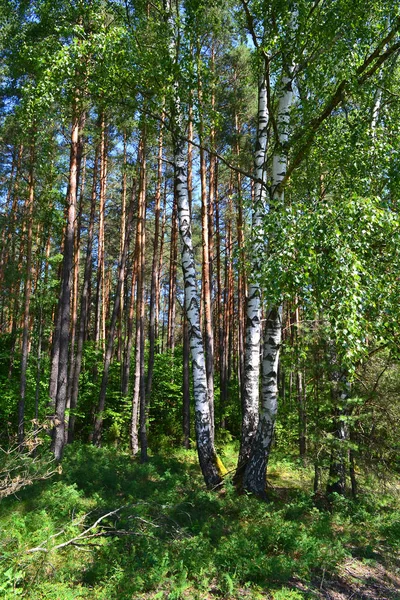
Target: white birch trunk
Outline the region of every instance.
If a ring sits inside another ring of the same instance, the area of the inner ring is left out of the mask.
[[[257,434],[254,440],[251,454],[246,466],[243,481],[243,488],[261,497],[265,497],[266,489],[266,472],[273,435],[277,411],[279,350],[281,341],[281,324],[282,306],[276,306],[269,309],[263,344],[262,387],[262,393]],[[287,145],[289,134],[290,112],[293,101],[293,89],[292,85],[294,69],[291,65],[289,75],[283,75],[277,115],[278,141],[272,164],[272,193],[274,206],[284,202],[284,190],[279,187],[286,174],[287,168]]]
[[[257,275],[260,271],[260,259],[263,241],[262,215],[265,209],[266,197],[266,169],[265,165],[267,144],[268,126],[267,91],[264,76],[259,82],[257,137],[255,152],[255,178],[254,201],[252,223],[253,251],[252,262],[252,277],[249,282],[249,289],[246,310],[245,365],[243,402],[242,407],[242,423],[241,444],[235,481],[240,488],[244,470],[250,455],[252,445],[257,429],[259,410],[260,343],[261,335],[261,291]]]
[[[174,94],[171,110],[173,121],[172,125],[173,129],[174,162],[178,213],[179,230],[182,248],[182,265],[184,285],[185,308],[188,322],[189,338],[193,372],[195,412],[195,421],[197,448],[200,465],[207,487],[212,488],[221,485],[222,479],[217,465],[218,461],[213,442],[207,383],[206,367],[203,340],[200,322],[200,297],[197,285],[191,226],[191,218],[189,202],[187,170],[187,153],[185,149],[185,140],[182,134],[182,118],[179,86],[179,82],[175,78],[174,87]],[[167,17],[173,36],[170,46],[170,56],[175,66],[177,60],[175,39],[176,39],[175,23],[171,10],[170,2],[167,2]]]
[[[213,487],[221,484],[221,478],[217,466],[217,458],[212,440],[212,432],[210,410],[208,396],[205,358],[202,335],[200,324],[200,297],[197,286],[191,227],[187,181],[185,142],[179,136],[174,142],[174,157],[177,197],[179,228],[182,247],[182,264],[185,292],[185,307],[189,329],[189,339],[192,362],[194,389],[196,436],[199,461],[207,487]]]
[[[281,339],[281,327],[282,307],[272,308],[268,314],[264,338],[262,369],[262,393],[260,413],[257,431],[253,445],[252,453],[246,467],[244,475],[244,488],[261,497],[265,497],[266,481],[266,469],[274,431],[274,426],[277,412],[278,394],[278,376],[279,354]]]

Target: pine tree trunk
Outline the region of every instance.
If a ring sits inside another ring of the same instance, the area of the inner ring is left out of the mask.
[[[107,157],[106,128],[104,112],[102,112],[100,116],[100,187],[98,247],[97,277],[96,288],[95,311],[95,336],[96,346],[100,347],[100,339],[104,353],[105,347],[105,268],[105,208],[106,196],[107,174]]]
[[[204,312],[205,340],[205,350],[208,400],[210,408],[211,430],[212,438],[214,439],[214,348],[212,316],[211,265],[210,259],[209,206],[207,195],[206,168],[205,153],[203,148],[204,140],[204,127],[201,115],[199,124],[200,144],[200,167],[201,201],[202,237],[202,288]],[[198,92],[200,107],[202,111],[202,90],[200,76],[198,82]]]
[[[104,361],[104,366],[96,415],[94,424],[93,437],[93,443],[99,446],[101,442],[103,419],[103,414],[105,406],[106,394],[115,336],[117,321],[120,313],[121,291],[125,277],[127,256],[128,252],[134,209],[135,191],[135,187],[133,185],[132,196],[128,213],[127,226],[127,230],[118,271],[118,275],[117,288],[115,294],[115,298],[108,335],[106,350]]]
[[[147,407],[145,377],[145,260],[146,238],[146,204],[147,182],[146,142],[146,128],[144,124],[143,129],[143,156],[141,174],[142,202],[143,227],[141,233],[140,275],[140,286],[137,287],[140,292],[140,317],[139,330],[140,334],[139,338],[140,348],[140,397],[139,420],[139,435],[141,452],[140,456],[142,464],[148,461],[147,453],[148,449],[147,434]]]
[[[158,266],[159,262],[160,230],[161,196],[162,174],[163,142],[163,130],[160,126],[158,146],[157,173],[157,180],[155,196],[154,221],[155,221],[154,228],[153,254],[152,265],[152,273],[150,297],[149,334],[149,352],[146,387],[146,392],[147,402],[150,402],[155,358],[155,350],[157,326],[158,314],[157,306],[159,301],[159,273]]]
[[[86,172],[86,156],[83,163],[80,187],[80,193],[79,208],[77,218],[77,224],[74,245],[73,276],[71,321],[71,352],[67,392],[67,409],[69,410],[71,406],[71,399],[74,374],[76,360],[75,355],[76,331],[77,325],[77,315],[79,292],[80,251],[81,239],[81,224],[83,208]],[[83,152],[83,142],[80,138],[78,161],[78,178],[81,171],[81,164]],[[68,441],[69,416],[65,426],[66,444]],[[85,115],[83,115],[80,130],[83,128]]]
[[[129,393],[130,373],[133,338],[133,327],[135,308],[135,295],[137,279],[138,265],[138,240],[137,229],[136,232],[136,239],[134,255],[132,268],[131,285],[128,316],[126,330],[126,336],[123,361],[121,383],[121,392],[123,397],[127,397]]]
[[[38,328],[38,332],[37,336],[38,340],[37,347],[37,357],[36,376],[35,399],[35,407],[34,418],[37,423],[39,416],[39,406],[40,386],[42,363],[42,352],[43,330],[44,323],[43,314],[43,303],[40,305],[38,321],[39,319]]]
[[[237,285],[238,311],[238,324],[237,328],[238,342],[238,351],[239,369],[238,374],[242,413],[244,412],[244,392],[245,370],[245,309],[247,300],[246,297],[245,260],[245,250],[244,231],[243,214],[242,185],[241,174],[237,172],[236,177],[237,196],[236,209],[237,239],[239,264],[238,262]],[[239,161],[240,154],[240,147],[239,143],[240,133],[240,129],[239,117],[235,113],[236,142],[235,151]]]
[[[221,428],[226,429],[226,424],[225,415],[229,397],[230,363],[230,348],[232,336],[231,328],[232,322],[233,300],[233,276],[232,253],[232,225],[231,218],[232,202],[229,200],[225,218],[226,233],[225,236],[225,269],[224,304],[222,338],[220,372],[221,385],[220,408],[220,422]],[[227,196],[232,197],[231,188]]]
[[[67,202],[67,222],[64,240],[64,253],[61,289],[59,308],[60,322],[59,351],[59,361],[57,383],[57,387],[52,450],[57,461],[61,460],[65,441],[64,431],[65,427],[65,414],[67,395],[70,320],[71,300],[71,291],[74,245],[76,222],[77,186],[78,174],[79,134],[79,126],[80,120],[79,115],[75,112],[72,123],[69,180]]]
[[[83,345],[86,338],[86,330],[88,321],[89,303],[89,292],[92,273],[92,260],[95,212],[96,212],[98,156],[99,152],[98,147],[96,149],[93,167],[93,175],[91,197],[91,203],[87,238],[87,242],[85,262],[81,298],[79,324],[76,355],[75,357],[71,389],[70,414],[68,428],[68,443],[72,443],[74,436],[76,418],[74,412],[77,406],[79,386],[79,379],[81,371],[82,358],[83,354]]]
[[[123,140],[123,164],[122,183],[121,206],[121,229],[120,252],[120,258],[119,262],[121,263],[122,256],[125,240],[127,234],[126,209],[127,183],[127,139],[126,132],[124,129]],[[118,319],[118,345],[117,356],[120,363],[122,362],[123,350],[123,323],[124,309],[125,287],[125,281],[123,281],[121,288],[120,309],[120,313]]]
[[[145,313],[144,290],[145,244],[146,195],[146,182],[145,133],[142,132],[139,148],[138,162],[140,166],[140,181],[138,199],[137,234],[137,291],[136,316],[135,370],[133,395],[132,404],[132,415],[130,431],[130,442],[132,454],[136,455],[139,449],[138,428],[138,417],[139,415],[140,435],[142,439],[142,420],[143,416],[142,411],[145,400],[142,395],[143,391],[144,375],[144,317]]]
[[[33,140],[30,155],[30,162],[28,184],[28,200],[26,204],[26,229],[27,235],[26,258],[26,273],[24,297],[23,331],[22,340],[21,368],[20,385],[20,397],[18,405],[18,443],[22,444],[24,440],[25,403],[27,380],[26,381],[29,348],[29,328],[30,306],[32,283],[32,240],[33,218],[34,192],[34,179],[33,175],[34,155]]]
[[[160,244],[159,259],[157,267],[157,287],[155,296],[156,298],[156,313],[155,317],[156,327],[157,352],[163,352],[164,328],[164,316],[165,310],[163,313],[163,319],[161,337],[161,345],[159,341],[159,325],[160,299],[161,285],[163,265],[164,255],[165,230],[166,224],[166,215],[167,193],[167,179],[164,185],[162,215],[160,237]]]
[[[48,408],[51,413],[54,413],[55,409],[57,392],[58,377],[60,346],[61,315],[60,309],[62,288],[60,287],[58,302],[55,310],[54,329],[52,339],[51,361],[51,365],[49,385],[49,404]]]
[[[14,149],[10,176],[6,202],[6,213],[8,216],[9,221],[6,227],[3,227],[1,235],[0,273],[0,285],[3,284],[5,272],[5,268],[8,261],[9,254],[13,241],[14,227],[17,216],[17,202],[18,196],[17,194],[21,165],[23,146],[20,144],[18,151],[17,158],[15,155],[15,149]]]
[[[16,236],[15,235],[15,228],[17,221],[18,209],[17,211],[19,194],[18,193],[21,175],[21,166],[23,151],[22,143],[19,148],[14,182],[12,196],[12,202],[10,218],[5,245],[5,252],[3,262],[3,273],[2,277],[4,278],[6,268],[9,261],[14,262],[16,250],[15,245]],[[11,285],[10,296],[10,315],[8,327],[8,331],[11,335],[10,357],[8,377],[11,378],[14,366],[15,350],[17,338],[17,317],[19,310],[19,294],[16,287],[17,281]],[[17,265],[21,265],[21,260],[19,260]],[[3,282],[0,279],[0,284]]]
[[[204,312],[205,338],[205,349],[207,381],[208,399],[210,408],[211,430],[213,440],[215,427],[214,422],[214,339],[212,317],[212,267],[210,257],[210,239],[212,241],[212,236],[210,230],[210,214],[213,215],[213,207],[207,197],[206,164],[204,148],[204,127],[202,111],[203,111],[203,96],[200,65],[200,60],[198,60],[198,94],[200,113],[199,127],[200,147],[200,167],[201,201],[202,237],[202,289]],[[198,59],[200,58],[200,50],[198,47]]]
[[[188,159],[187,164],[188,191],[188,195],[189,209],[191,215],[192,213],[192,205],[193,183],[193,139],[194,135],[193,126],[193,95],[190,91],[190,96],[188,112],[188,148],[187,155]]]
[[[220,389],[221,387],[221,365],[223,350],[222,340],[223,338],[223,327],[222,308],[223,304],[222,293],[222,279],[221,256],[222,251],[221,246],[221,235],[220,204],[218,192],[218,163],[216,163],[215,168],[215,217],[216,259],[216,324],[216,346],[218,350],[216,357],[220,375]]]

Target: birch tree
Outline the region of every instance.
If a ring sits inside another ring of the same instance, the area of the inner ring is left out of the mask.
[[[303,162],[312,145],[316,133],[324,122],[342,102],[345,95],[350,92],[350,80],[355,80],[360,87],[374,75],[385,61],[395,54],[400,46],[396,39],[399,26],[398,18],[379,42],[373,41],[368,54],[364,59],[349,75],[349,79],[339,79],[322,107],[310,121],[298,131],[293,131],[292,116],[292,107],[295,99],[293,86],[295,77],[305,68],[304,63],[295,64],[295,57],[299,59],[303,48],[298,46],[298,32],[299,24],[312,18],[313,11],[302,12],[305,7],[301,6],[300,14],[298,5],[294,7],[284,7],[280,15],[286,28],[286,34],[281,36],[281,41],[287,39],[287,46],[281,46],[282,59],[277,91],[276,113],[270,117],[274,143],[271,159],[271,176],[268,188],[270,201],[270,206],[264,218],[269,219],[268,213],[283,205],[285,201],[284,191],[294,172]],[[279,349],[281,341],[281,322],[282,308],[278,300],[277,305],[268,307],[263,352],[262,397],[257,432],[254,439],[249,460],[245,468],[243,487],[260,496],[265,496],[266,468],[272,439],[277,407],[278,372]],[[257,33],[257,20],[250,11],[248,4],[244,3],[247,25],[255,46],[260,49]],[[366,17],[363,8],[358,15],[358,27],[362,27],[361,19]],[[267,98],[271,99],[271,78],[267,80]],[[279,28],[275,20],[276,16],[272,8],[273,27]],[[299,105],[304,101],[299,87]],[[271,55],[266,55],[269,68],[271,64]],[[274,296],[279,299],[280,294],[278,286]],[[339,57],[346,60],[346,52]],[[303,76],[303,83],[307,86],[307,79]],[[310,58],[310,62],[316,60],[315,56]]]
[[[254,437],[257,430],[259,414],[260,341],[261,337],[261,288],[259,279],[260,267],[260,256],[263,244],[262,216],[266,206],[266,156],[268,132],[268,115],[266,82],[264,72],[260,77],[258,93],[257,138],[254,159],[255,168],[254,203],[252,210],[252,237],[253,241],[252,248],[251,272],[246,312],[245,372],[244,377],[241,444],[235,481],[237,485],[241,486],[243,473],[249,458]]]
[[[171,106],[172,119],[173,155],[178,213],[179,230],[182,248],[181,257],[185,291],[185,310],[188,321],[190,350],[192,359],[194,400],[195,404],[195,421],[197,448],[201,469],[207,486],[214,487],[221,484],[221,464],[217,457],[212,438],[212,426],[208,396],[206,365],[202,333],[200,323],[200,299],[198,289],[194,259],[188,189],[186,144],[183,127],[183,117],[182,96],[177,68],[177,61],[179,57],[179,48],[177,44],[178,32],[178,24],[172,12],[172,5],[167,3],[167,21],[172,37],[169,50],[174,76]]]

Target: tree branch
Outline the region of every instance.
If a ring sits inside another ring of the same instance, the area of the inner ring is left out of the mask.
[[[195,147],[203,150],[210,155],[214,156],[223,163],[230,169],[234,171],[259,183],[263,184],[262,180],[257,178],[251,173],[241,168],[231,164],[230,162],[217,152],[203,145],[192,140],[185,136],[181,136],[185,141],[185,142],[189,143]],[[172,132],[172,129],[164,118],[157,115],[149,111],[144,110],[148,116],[161,122],[165,127],[168,131]]]
[[[59,535],[65,531],[63,530],[45,540],[41,546],[35,547],[27,550],[26,553],[43,552],[48,552],[53,550],[57,550],[74,544],[77,542],[93,538],[103,534],[103,532],[88,535],[90,531],[97,527],[102,521],[108,517],[116,514],[121,511],[123,507],[121,507],[103,515],[96,520],[93,524],[78,535],[62,543],[55,546],[50,549],[44,547],[51,539]]]
[[[328,118],[343,99],[349,80],[344,79],[337,85],[333,94],[326,104],[320,115],[312,120],[305,131],[298,136],[300,140],[304,136],[305,140],[291,160],[285,175],[279,186],[279,190],[283,189],[287,183],[295,169],[301,164],[313,141],[316,133],[323,122]],[[400,20],[396,20],[396,26],[379,44],[372,54],[367,57],[362,65],[356,71],[357,77],[356,81],[358,85],[363,85],[379,68],[379,67],[400,49],[400,41],[389,47],[384,53],[380,54],[382,49],[394,36],[398,31],[400,27]],[[375,59],[375,63],[367,71],[367,69]]]
[[[260,47],[255,31],[254,22],[253,16],[251,14],[249,10],[247,1],[246,0],[242,0],[242,5],[243,5],[246,16],[247,26],[249,32],[252,38],[254,45],[258,50]]]

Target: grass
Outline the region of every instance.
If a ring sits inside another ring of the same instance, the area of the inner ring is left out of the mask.
[[[114,600],[160,598],[171,600],[218,598],[268,598],[280,600],[318,597],[314,583],[336,572],[350,556],[367,562],[383,557],[385,561],[395,563],[400,539],[400,503],[396,495],[383,493],[377,496],[366,490],[357,503],[337,497],[332,511],[317,506],[311,493],[311,473],[305,469],[287,462],[274,462],[270,468],[270,502],[264,503],[246,495],[238,496],[228,481],[221,492],[206,492],[200,475],[195,452],[180,450],[151,458],[149,464],[141,465],[126,454],[112,449],[75,445],[67,450],[62,473],[51,480],[36,483],[13,497],[2,500],[0,517],[0,598],[16,598],[67,600],[75,598]],[[234,469],[236,456],[231,445],[222,450],[224,462],[228,469]],[[119,508],[83,538],[77,538],[100,517]],[[74,544],[55,549],[60,544],[77,537]],[[48,551],[27,552],[40,546]],[[304,584],[302,590],[296,589],[296,581]]]

